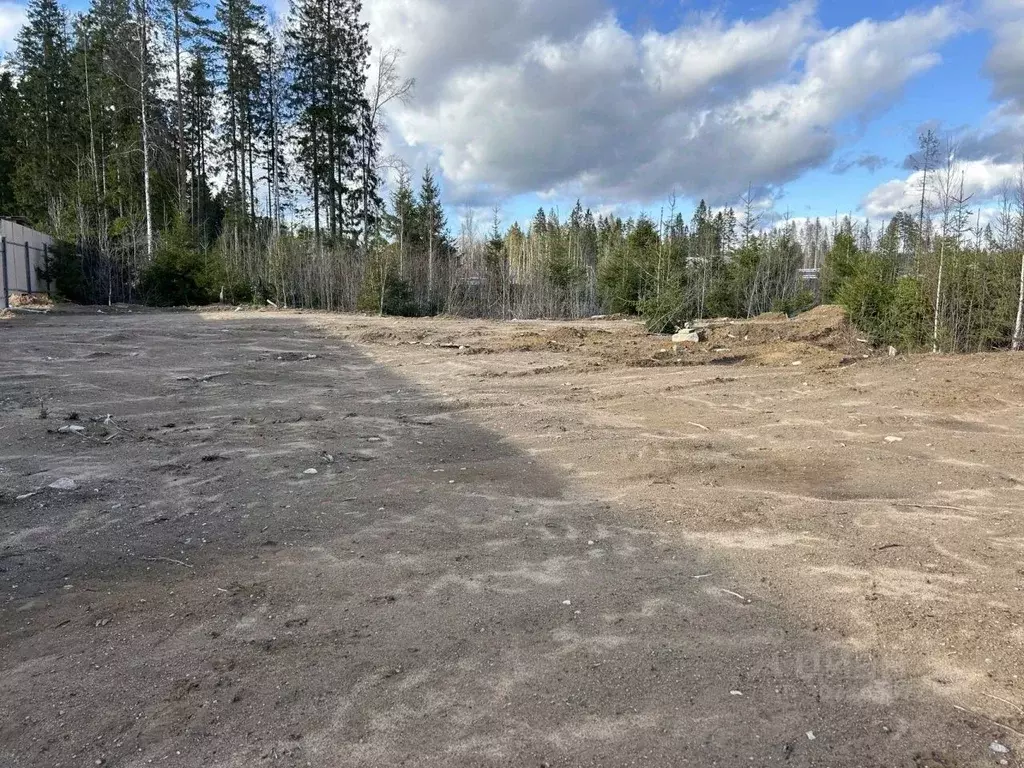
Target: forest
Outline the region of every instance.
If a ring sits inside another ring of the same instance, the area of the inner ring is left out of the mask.
[[[965,195],[955,144],[926,131],[913,158],[921,179],[920,205],[879,226],[845,216],[828,220],[768,221],[749,192],[730,207],[711,207],[702,201],[688,217],[673,200],[634,218],[595,214],[578,202],[568,213],[540,209],[529,223],[505,225],[499,208],[484,222],[469,210],[458,223],[447,221],[439,180],[428,167],[420,177],[381,149],[388,105],[415,97],[415,81],[402,71],[401,50],[371,50],[359,0],[291,0],[285,19],[276,19],[256,0],[219,0],[211,9],[192,0],[94,0],[86,13],[71,14],[54,0],[31,0],[27,21],[0,72],[0,216],[28,223],[64,242],[47,270],[62,297],[85,303],[140,302],[164,306],[224,302],[407,315],[455,314],[496,318],[577,317],[616,313],[642,315],[653,332],[666,332],[692,318],[798,312],[821,302],[842,304],[873,342],[909,350],[966,351],[1021,347],[1024,306],[1024,174],[1004,191],[994,212]]]

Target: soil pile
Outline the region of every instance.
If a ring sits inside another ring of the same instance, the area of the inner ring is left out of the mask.
[[[870,351],[865,342],[858,339],[859,335],[842,306],[823,305],[792,318],[780,313],[769,313],[747,320],[720,319],[693,323],[696,328],[703,329],[702,342],[691,344],[672,344],[667,337],[658,337],[658,347],[649,358],[633,361],[637,365],[702,365],[707,364],[804,365],[818,369],[836,367],[862,358]]]
[[[651,367],[712,364],[803,365],[819,369],[835,367],[862,358],[871,350],[860,340],[843,307],[824,305],[792,318],[780,313],[771,313],[747,320],[719,319],[695,322],[703,338],[699,343],[673,344],[670,336],[649,334],[639,320],[528,321],[482,324],[478,321],[455,320],[442,318],[370,320],[371,327],[352,327],[351,337],[357,342],[390,346],[419,345],[449,348],[466,355],[516,353],[543,355],[549,353],[575,358],[578,364],[589,369],[609,367]]]

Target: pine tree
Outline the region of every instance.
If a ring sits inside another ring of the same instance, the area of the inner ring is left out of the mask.
[[[286,135],[286,116],[284,99],[287,85],[284,74],[283,53],[280,42],[276,37],[270,36],[263,42],[261,83],[262,91],[257,108],[257,118],[262,128],[261,154],[263,158],[266,187],[266,209],[274,234],[280,234],[284,198],[289,195],[287,157],[284,146]]]
[[[26,9],[27,22],[17,36],[13,63],[18,82],[20,117],[17,123],[23,137],[16,181],[17,193],[23,215],[38,225],[45,223],[49,217],[50,207],[64,197],[75,165],[74,82],[72,75],[66,15],[55,0],[31,0]]]
[[[440,199],[440,190],[436,183],[431,169],[427,166],[423,175],[417,209],[417,220],[419,227],[418,239],[426,247],[426,305],[432,311],[436,308],[437,298],[435,293],[436,283],[442,269],[447,267],[452,249],[449,238],[447,221]]]
[[[19,95],[9,72],[1,72],[0,77],[0,217],[16,217],[15,175],[17,166],[16,160],[20,155],[20,144],[16,129],[20,112]]]
[[[204,50],[196,50],[190,60],[182,86],[184,103],[182,107],[186,153],[188,200],[190,205],[189,216],[199,246],[204,248],[211,243],[215,233],[216,223],[211,219],[212,201],[209,180],[216,169],[212,163],[211,148],[208,144],[208,138],[214,132],[214,107],[215,89],[209,73],[208,56]]]
[[[263,6],[252,0],[220,0],[216,9],[216,17],[221,27],[214,35],[220,56],[224,74],[224,93],[227,109],[222,148],[230,186],[229,203],[237,219],[255,220],[256,193],[254,176],[255,158],[255,143],[259,139],[256,118],[261,88],[260,48],[266,37]]]
[[[418,211],[407,168],[400,168],[398,175],[398,179],[391,193],[391,212],[384,219],[385,234],[397,245],[399,275],[404,278],[409,261],[409,254],[419,248],[419,235],[420,229],[417,221]]]
[[[189,148],[186,143],[186,118],[185,81],[187,75],[182,66],[183,53],[188,51],[192,60],[205,51],[205,39],[209,34],[209,20],[198,13],[200,5],[196,0],[167,0],[167,17],[164,21],[170,35],[173,57],[175,98],[174,103],[174,118],[176,131],[178,207],[184,210],[186,203],[186,194],[189,188],[188,177],[189,173],[188,162]]]

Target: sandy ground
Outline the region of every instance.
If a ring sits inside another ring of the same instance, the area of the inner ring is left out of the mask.
[[[716,328],[701,348],[674,350],[632,322],[528,323],[388,319],[291,313],[96,313],[13,316],[0,325],[0,702],[0,765],[363,766],[375,765],[558,766],[932,766],[1017,765],[1024,729],[1024,534],[1021,530],[1024,370],[1015,356],[864,358],[867,348],[818,317],[795,334],[784,322]],[[73,490],[47,487],[70,478]]]

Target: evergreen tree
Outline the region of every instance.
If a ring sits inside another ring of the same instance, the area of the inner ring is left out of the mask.
[[[183,55],[187,50],[191,55],[192,61],[206,53],[205,39],[209,36],[209,20],[199,14],[200,4],[195,0],[167,0],[165,25],[168,29],[172,47],[175,96],[173,112],[176,132],[178,201],[178,208],[184,210],[186,203],[186,195],[190,186],[188,179],[190,170],[188,158],[192,148],[187,144],[185,82],[188,75],[183,67]]]
[[[447,221],[440,199],[440,191],[429,165],[425,170],[422,178],[416,216],[418,227],[417,237],[426,249],[425,302],[429,312],[436,310],[437,298],[436,288],[439,280],[447,270],[453,250],[450,240]]]
[[[74,148],[76,144],[74,84],[71,67],[71,54],[65,13],[55,0],[31,0],[26,9],[27,22],[18,34],[13,62],[18,81],[20,116],[17,124],[22,136],[15,184],[22,214],[37,225],[44,225],[50,219],[50,205],[58,205],[66,196],[75,166]]]
[[[397,245],[400,274],[404,276],[409,263],[409,253],[419,250],[421,244],[419,238],[421,230],[417,220],[418,212],[416,201],[407,169],[400,169],[397,183],[391,192],[391,212],[384,217],[384,229],[386,236]]]
[[[302,180],[312,198],[314,229],[318,240],[324,222],[332,238],[342,235],[353,241],[376,225],[380,201],[377,195],[376,156],[378,148],[373,121],[368,119],[365,91],[367,63],[370,51],[366,25],[360,20],[361,0],[295,0],[292,5],[288,30],[287,55],[292,77],[291,105],[295,113],[299,161],[302,168]]]
[[[16,129],[20,112],[19,95],[9,72],[0,72],[0,217],[14,218],[17,214],[15,175],[17,167],[16,159],[20,154],[20,144]]]
[[[208,53],[201,49],[195,51],[189,63],[182,86],[184,103],[182,108],[186,165],[188,213],[199,246],[204,249],[213,241],[218,223],[211,218],[213,207],[209,179],[217,170],[208,141],[215,129],[214,112],[215,87],[209,72]]]
[[[223,68],[223,84],[226,107],[226,118],[222,135],[222,149],[229,186],[229,206],[237,220],[254,220],[256,207],[255,166],[256,143],[259,139],[257,118],[261,86],[260,50],[267,35],[264,8],[254,0],[220,0],[215,11],[219,29],[214,35]]]

